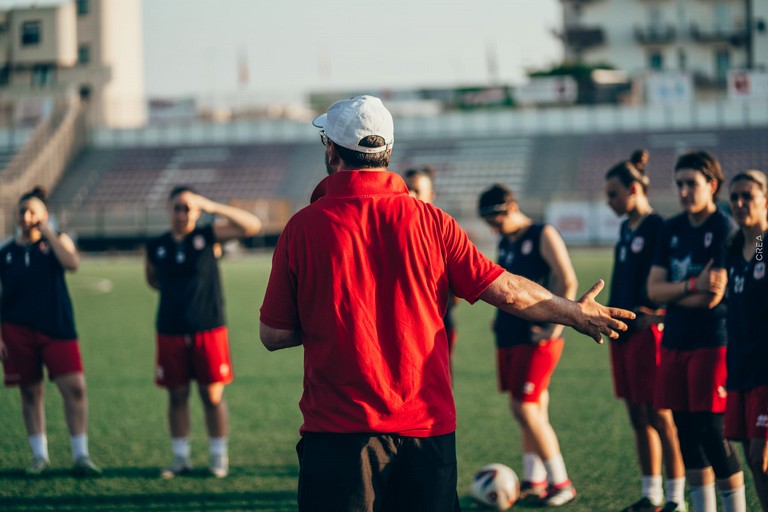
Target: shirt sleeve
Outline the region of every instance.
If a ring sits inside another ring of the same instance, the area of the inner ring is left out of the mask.
[[[297,281],[295,273],[291,270],[288,250],[290,234],[287,226],[279,238],[272,259],[272,267],[263,302],[260,311],[261,322],[275,329],[296,330],[300,327],[297,298]]]
[[[471,241],[455,220],[444,213],[443,235],[446,251],[447,267],[450,285],[455,295],[466,300],[472,304],[476,302],[483,291],[504,272],[503,268],[482,254]]]

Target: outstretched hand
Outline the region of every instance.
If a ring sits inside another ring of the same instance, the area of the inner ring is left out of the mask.
[[[634,319],[636,315],[630,311],[618,308],[604,306],[594,300],[606,283],[601,279],[576,302],[580,309],[581,317],[573,327],[578,331],[591,337],[599,344],[603,343],[602,334],[612,339],[616,339],[619,335],[617,331],[627,331],[627,325],[619,319]]]

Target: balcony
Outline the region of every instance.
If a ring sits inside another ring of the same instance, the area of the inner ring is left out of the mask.
[[[579,25],[565,26],[563,33],[555,33],[559,38],[563,40],[564,44],[574,50],[578,51],[600,45],[604,44],[606,40],[605,35],[605,31],[599,27]]]
[[[671,25],[635,26],[634,33],[636,41],[640,44],[666,44],[674,42],[677,36],[675,26],[670,24]]]
[[[709,43],[728,42],[734,46],[743,46],[748,39],[749,35],[746,29],[733,27],[734,28],[711,27],[713,28],[702,28],[695,24],[691,24],[690,31],[691,38],[695,41],[701,43]]]
[[[696,88],[706,90],[725,90],[727,87],[727,76],[718,76],[705,73],[700,71],[693,72],[693,81]]]

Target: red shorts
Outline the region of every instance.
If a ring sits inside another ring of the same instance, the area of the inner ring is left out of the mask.
[[[548,388],[552,374],[558,363],[561,356],[564,344],[564,338],[556,338],[536,344],[526,344],[497,349],[497,357],[499,388],[503,392],[508,390],[517,401],[538,403],[541,395]]]
[[[233,381],[233,375],[229,350],[227,327],[223,326],[218,328],[186,335],[168,335],[157,333],[157,345],[155,383],[159,386],[168,388],[184,386],[194,379],[200,384],[222,383],[227,384]]]
[[[26,386],[38,383],[43,379],[43,365],[47,366],[49,379],[53,380],[60,376],[69,374],[84,373],[77,339],[65,340],[52,338],[40,332],[21,325],[2,322],[2,338],[7,350],[7,358],[3,361],[4,375],[4,384],[9,387],[19,385]]]
[[[645,329],[639,330],[620,342],[610,343],[611,361],[615,395],[619,398],[635,404],[652,404],[654,400],[655,386],[658,368],[660,361],[660,343],[662,334],[655,324]]]
[[[725,414],[725,420],[724,437],[737,440],[758,439],[768,441],[768,386],[760,386],[745,392],[729,391],[727,401],[727,406]]]
[[[725,385],[727,372],[725,359],[726,347],[705,348],[686,351],[682,351],[661,347],[661,358],[654,405],[658,408],[666,408],[680,412],[703,412],[724,413],[726,406],[726,396]]]

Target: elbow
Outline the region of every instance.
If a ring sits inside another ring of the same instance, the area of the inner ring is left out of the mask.
[[[253,221],[243,228],[243,237],[245,238],[252,237],[256,235],[261,232],[262,228],[262,223],[258,218],[254,217]]]

